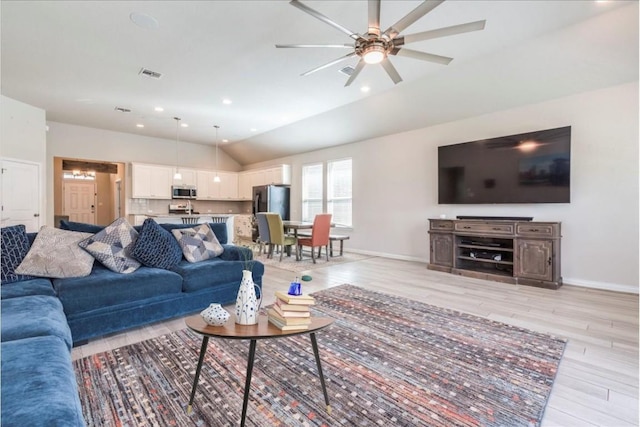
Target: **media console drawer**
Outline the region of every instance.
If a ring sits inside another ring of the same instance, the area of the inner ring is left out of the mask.
[[[453,221],[451,220],[430,220],[430,229],[433,230],[445,230],[452,231],[454,228]]]
[[[559,237],[559,227],[557,223],[516,223],[516,232],[519,236],[534,237]]]
[[[483,222],[463,221],[455,222],[454,229],[456,233],[471,233],[503,235],[513,235],[515,230],[514,223],[489,223]]]

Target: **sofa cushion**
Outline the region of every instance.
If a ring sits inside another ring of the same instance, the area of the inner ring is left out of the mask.
[[[118,218],[112,223],[92,236],[80,242],[79,246],[87,251],[106,267],[115,272],[128,274],[133,272],[142,265],[131,256],[131,251],[138,237],[138,232],[129,224],[125,218]]]
[[[220,257],[214,258],[198,263],[190,263],[185,260],[181,261],[177,266],[171,269],[181,275],[183,279],[183,292],[194,292],[214,286],[236,283],[239,285],[242,278],[242,271],[244,268],[244,263],[235,261],[224,261]],[[254,262],[252,271],[255,277],[261,277],[264,273],[264,268],[263,264],[259,262]]]
[[[91,236],[91,234],[58,229],[44,225],[38,233],[34,242],[21,264],[15,269],[16,273],[42,277],[60,278],[71,277],[80,277],[89,275],[94,261],[93,257],[78,246],[80,241]]]
[[[1,322],[0,326],[2,342],[38,336],[56,336],[65,342],[70,351],[72,344],[72,336],[61,303],[56,297],[48,296],[26,296],[17,298],[6,299],[1,301]]]
[[[63,304],[65,312],[69,318],[75,314],[131,302],[144,300],[148,298],[175,293],[180,293],[182,289],[182,278],[176,273],[161,269],[141,267],[131,274],[122,275],[111,271],[101,265],[96,263],[91,275],[83,278],[55,279],[52,282],[57,295]]]
[[[207,223],[215,235],[218,240],[219,244],[225,244],[228,242],[227,227],[225,223]],[[172,230],[179,229],[190,228],[194,226],[191,224],[176,224],[162,223],[161,226],[166,230],[171,232]]]
[[[25,225],[15,225],[0,229],[1,239],[1,256],[0,260],[1,272],[0,281],[2,285],[32,278],[32,276],[16,274],[15,270],[23,260],[30,248],[30,244],[27,235]]]
[[[1,299],[7,299],[33,295],[56,296],[51,281],[47,278],[33,278],[33,279],[5,284],[1,287]]]
[[[92,224],[75,222],[66,220],[60,220],[60,229],[65,230],[71,231],[84,232],[93,234],[97,233],[101,231],[105,228],[104,226]]]
[[[74,372],[70,353],[62,340],[53,336],[43,336],[14,341],[2,342],[1,347],[2,360],[1,365],[2,388],[1,399],[1,418],[3,426],[55,426],[76,427],[85,426]]]
[[[205,223],[191,228],[181,229],[175,229],[171,232],[177,240],[182,250],[184,256],[187,261],[194,263],[219,256],[224,250],[209,226]]]
[[[130,255],[146,266],[160,268],[169,269],[178,264],[182,258],[182,251],[178,243],[171,233],[163,228],[152,219],[148,218],[144,222]]]

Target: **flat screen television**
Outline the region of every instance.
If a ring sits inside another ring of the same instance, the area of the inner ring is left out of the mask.
[[[570,168],[571,126],[564,127],[438,147],[438,204],[495,204],[570,203]]]

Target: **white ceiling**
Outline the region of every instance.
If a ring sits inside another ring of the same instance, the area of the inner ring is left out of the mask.
[[[367,66],[349,88],[343,86],[347,78],[337,70],[357,62],[354,58],[302,78],[300,74],[348,53],[342,49],[275,49],[274,44],[305,43],[350,43],[349,37],[283,1],[1,1],[1,94],[44,109],[48,120],[169,139],[176,139],[175,115],[190,126],[180,130],[180,140],[215,145],[215,125],[220,125],[219,138],[231,140],[222,148],[242,165],[422,127],[638,79],[638,3],[634,1],[446,1],[402,33],[407,34],[486,18],[486,30],[411,44],[410,48],[455,58],[447,67],[404,57],[390,58],[404,81],[395,86],[379,65]],[[367,32],[367,1],[304,1],[308,5],[355,32]],[[415,8],[421,2],[382,0],[381,26],[386,28]],[[129,19],[133,11],[154,17],[160,25],[156,29],[140,28]],[[138,74],[142,66],[163,74],[159,81]],[[115,106],[131,109],[131,113],[116,112]],[[372,90],[365,94],[359,89],[365,84]],[[224,97],[234,101],[230,106],[222,103]],[[154,112],[155,106],[163,106],[164,112]]]

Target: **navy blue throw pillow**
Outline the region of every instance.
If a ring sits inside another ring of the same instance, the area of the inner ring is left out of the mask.
[[[1,234],[1,275],[0,279],[2,284],[16,282],[33,278],[33,276],[16,274],[15,269],[20,265],[30,248],[30,244],[27,235],[25,225],[14,225],[16,226],[5,227],[0,230]]]
[[[178,264],[182,258],[182,249],[173,235],[162,227],[152,219],[148,218],[144,222],[138,236],[138,238],[131,252],[131,256],[136,259],[145,266],[166,269],[170,269]]]
[[[90,233],[94,234],[100,232],[106,227],[104,226],[92,224],[75,222],[66,220],[61,220],[59,229],[65,230]]]

